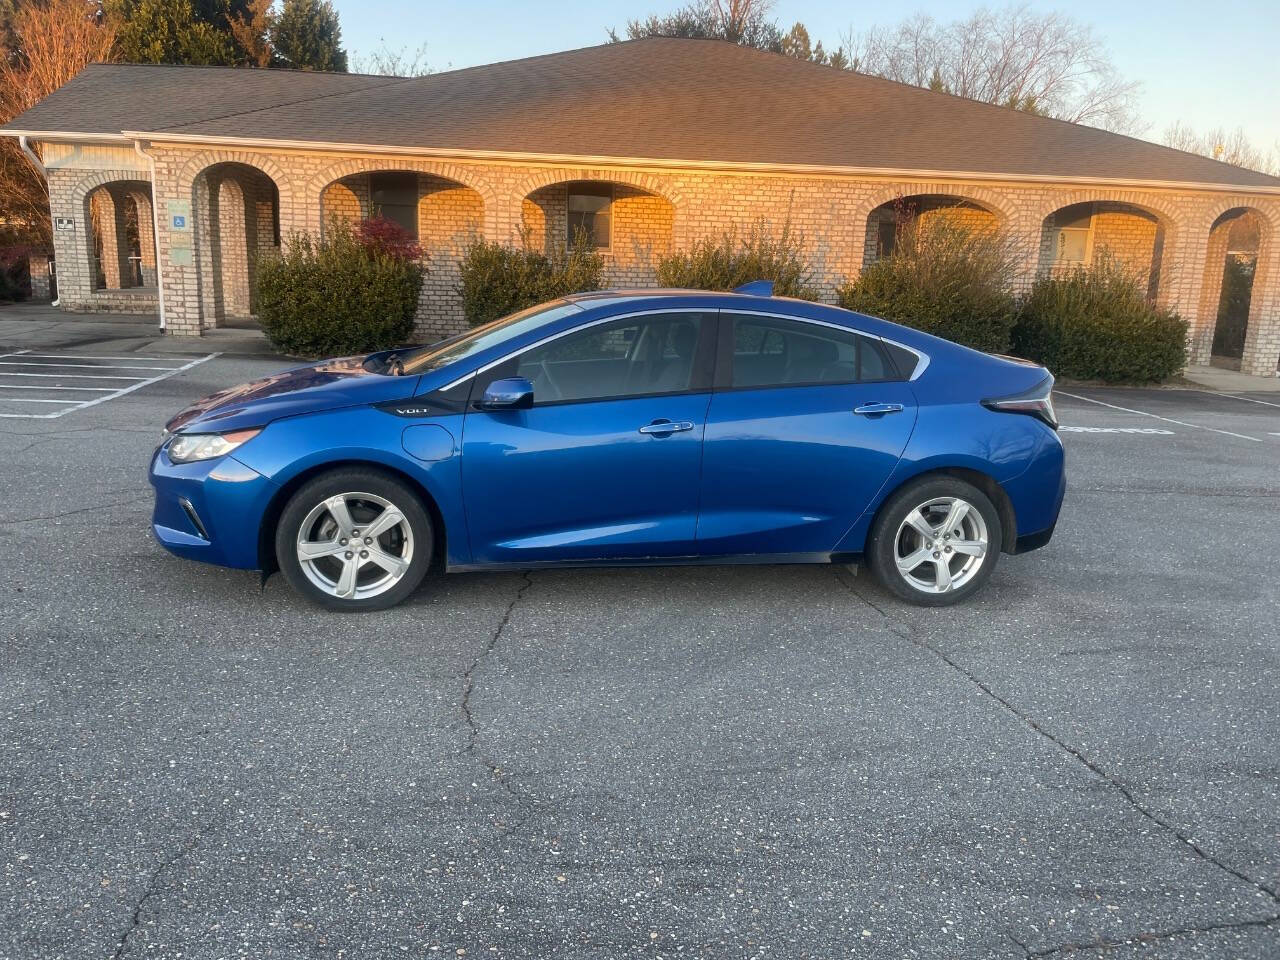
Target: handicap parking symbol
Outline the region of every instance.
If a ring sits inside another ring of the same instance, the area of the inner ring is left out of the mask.
[[[186,217],[181,215],[175,215],[172,217],[173,229],[185,229],[186,223]]]

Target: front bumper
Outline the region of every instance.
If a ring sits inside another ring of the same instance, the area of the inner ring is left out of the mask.
[[[174,464],[161,447],[153,454],[148,477],[156,492],[152,528],[157,541],[171,552],[181,557],[224,566],[245,569],[259,569],[259,534],[263,516],[278,488],[273,482],[231,456],[185,464]]]

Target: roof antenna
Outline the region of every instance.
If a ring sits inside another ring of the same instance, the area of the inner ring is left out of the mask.
[[[736,287],[732,292],[736,294],[764,297],[773,297],[774,282],[770,280],[758,280]]]

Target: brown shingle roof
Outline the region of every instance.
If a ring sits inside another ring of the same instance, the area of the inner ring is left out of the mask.
[[[11,128],[88,132],[132,130],[183,135],[540,155],[903,170],[1280,187],[1280,179],[1136,139],[716,41],[653,38],[541,56],[405,80],[270,71],[122,66],[94,66],[12,123]]]
[[[161,65],[91,64],[55,92],[5,125],[2,129],[91,134],[117,134],[126,129],[158,130],[177,125],[211,121],[228,114],[247,112],[404,81],[391,77],[297,71]]]

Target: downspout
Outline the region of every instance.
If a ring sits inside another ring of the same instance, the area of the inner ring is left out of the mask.
[[[45,181],[48,185],[48,177],[47,170],[40,158],[29,145],[28,137],[25,135],[18,136],[18,143],[20,148],[23,153]],[[51,306],[58,307],[60,303],[60,297],[51,302]]]
[[[154,156],[146,152],[142,147],[143,141],[134,139],[134,148],[136,153],[148,162],[150,171],[150,180],[152,189],[151,204],[153,216],[153,245],[156,261],[156,273],[159,319],[159,326],[162,331],[166,328],[165,302],[160,240],[158,196],[157,195],[156,164]]]

